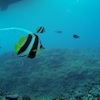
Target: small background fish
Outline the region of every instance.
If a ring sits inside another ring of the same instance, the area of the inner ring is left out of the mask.
[[[62,31],[55,31],[55,33],[59,33],[60,34],[64,32]]]
[[[74,33],[73,38],[79,38],[79,37],[76,33],[75,35]]]
[[[40,26],[36,28],[36,33],[44,33],[45,32],[45,28],[42,26]]]

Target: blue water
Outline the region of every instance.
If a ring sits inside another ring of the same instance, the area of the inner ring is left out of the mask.
[[[3,28],[7,28],[14,27],[23,28],[28,30],[34,33],[37,26],[44,26],[46,31],[44,34],[38,34],[42,42],[42,43],[46,49],[57,48],[100,48],[100,4],[100,0],[22,0],[24,1],[20,2],[10,5],[6,11],[0,11],[0,29]],[[7,31],[0,31],[0,44],[2,48],[0,48],[0,52],[1,54],[9,51],[14,51],[14,44],[18,41],[19,37],[26,35],[27,33],[21,31],[15,30],[11,30]],[[73,38],[73,34],[77,34],[81,37],[79,39],[75,39]],[[61,34],[54,32],[57,31],[62,31],[62,33]]]

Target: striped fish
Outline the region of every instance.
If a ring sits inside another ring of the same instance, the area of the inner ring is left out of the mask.
[[[38,28],[37,26],[36,33],[44,33],[45,32],[45,28],[41,26],[39,26]]]
[[[20,38],[18,43],[16,44],[15,45],[15,49],[17,53],[17,55],[21,57],[26,56],[29,58],[34,58],[37,54],[39,50],[44,49],[43,45],[42,45],[40,40],[38,36],[35,34],[28,34],[28,36],[25,36]]]

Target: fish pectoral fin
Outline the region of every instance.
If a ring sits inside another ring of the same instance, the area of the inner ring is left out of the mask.
[[[19,44],[15,44],[15,51],[18,52],[20,48]]]

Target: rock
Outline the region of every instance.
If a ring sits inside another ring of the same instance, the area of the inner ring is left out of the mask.
[[[91,93],[92,95],[98,97],[96,96],[100,96],[100,85],[97,85],[93,86],[93,88],[89,91],[90,95]]]

